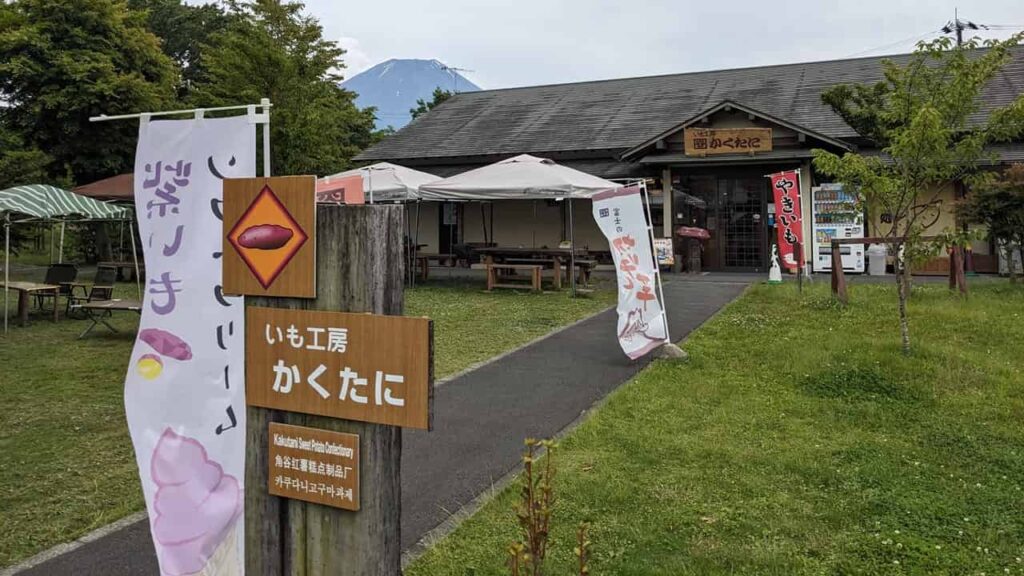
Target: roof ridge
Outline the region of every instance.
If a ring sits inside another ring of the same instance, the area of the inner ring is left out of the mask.
[[[678,77],[703,74],[772,69],[844,62],[867,61],[874,60],[878,61],[888,58],[912,56],[913,52],[904,52],[873,56],[850,57],[775,64],[748,66],[741,66],[730,68],[698,70],[693,71],[610,78],[569,82],[564,82],[477,90],[477,91],[459,93],[457,96],[474,96],[513,91],[543,88],[628,81]],[[1024,50],[1024,44],[1009,48],[1013,50]],[[988,47],[980,47],[976,50],[983,51],[988,50]]]

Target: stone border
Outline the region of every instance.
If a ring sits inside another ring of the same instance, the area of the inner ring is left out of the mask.
[[[17,573],[34,567],[62,555],[73,551],[85,545],[147,518],[147,511],[139,511],[114,522],[101,527],[70,542],[59,544],[35,555],[15,565],[0,570],[0,576],[12,576]]]

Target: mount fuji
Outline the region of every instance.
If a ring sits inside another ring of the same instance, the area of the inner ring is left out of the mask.
[[[418,98],[430,102],[434,88],[455,92],[478,91],[479,87],[454,70],[437,60],[415,59],[391,59],[374,66],[342,82],[341,86],[357,94],[356,103],[359,107],[376,106],[376,127],[380,129],[389,126],[399,130],[411,120],[410,109],[415,108]]]

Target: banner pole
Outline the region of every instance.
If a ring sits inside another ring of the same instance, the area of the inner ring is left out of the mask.
[[[269,115],[271,104],[269,98],[261,98],[260,105],[262,109],[265,120],[263,123],[262,135],[263,141],[263,158],[264,162],[263,167],[264,177],[271,177],[270,134],[270,115]]]
[[[647,225],[651,247],[651,252],[657,281],[658,293],[662,308],[663,323],[665,332],[665,343],[671,343],[667,313],[667,308],[663,293],[663,287],[661,271],[657,259],[657,255],[655,250],[653,222],[651,214],[649,195],[646,184],[646,180],[641,180],[639,183],[643,195],[647,219]]]

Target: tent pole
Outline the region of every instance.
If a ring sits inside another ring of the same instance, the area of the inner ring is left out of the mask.
[[[53,263],[54,251],[54,241],[55,237],[54,228],[51,222],[49,238],[50,240],[48,257],[49,255],[48,263],[51,264]]]
[[[372,178],[372,169],[367,168],[367,179],[369,186],[369,204],[373,205],[374,201],[374,196]]]
[[[533,226],[532,231],[533,235],[532,244],[532,248],[537,248],[536,237],[537,215],[537,203],[536,199],[532,200],[533,214]]]
[[[488,239],[487,227],[486,218],[486,214],[485,209],[486,207],[484,202],[480,202],[481,214],[481,223],[483,231],[483,239],[485,244],[489,242]]]
[[[134,231],[130,235],[132,250],[133,260],[137,290],[137,297],[141,303],[142,298],[141,289],[141,279],[139,267],[135,242],[135,236]],[[140,235],[141,237],[141,230]]]
[[[416,214],[416,226],[414,234],[414,244],[418,246],[418,242],[420,227],[420,207],[422,200],[417,200],[416,207],[417,207]],[[412,283],[415,287],[415,268],[412,275],[413,279]]]
[[[496,244],[495,240],[494,231],[494,204],[493,200],[490,204],[489,208],[490,230],[490,238],[489,242]]]
[[[60,235],[59,249],[58,256],[58,263],[62,263],[63,253],[63,248],[65,232],[65,224],[67,224],[63,221],[61,222]]]
[[[571,294],[574,299],[576,296],[575,251],[574,232],[573,207],[571,192],[568,201],[569,222],[570,232],[570,268],[568,272],[570,279]]]
[[[10,233],[10,224],[9,215],[6,215],[4,224],[5,232],[5,253],[4,276],[4,333],[7,334],[8,330],[8,310],[9,292],[8,288],[9,284],[9,255]]]

